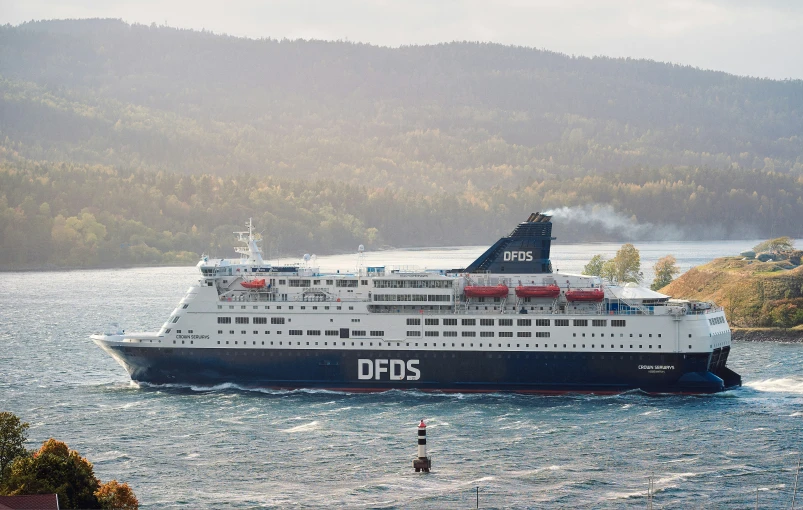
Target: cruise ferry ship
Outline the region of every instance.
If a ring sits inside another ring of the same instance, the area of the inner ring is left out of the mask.
[[[616,286],[598,277],[553,272],[550,257],[552,223],[549,215],[534,213],[465,268],[424,270],[369,266],[350,271],[322,272],[308,263],[280,266],[265,262],[250,220],[247,231],[237,233],[239,259],[202,259],[198,264],[199,276],[159,330],[151,333],[111,332],[93,335],[91,339],[122,365],[136,382],[211,386],[230,382],[250,387],[293,389],[314,388],[353,392],[413,389],[422,391],[552,393],[576,392],[615,393],[638,389],[650,393],[713,393],[741,385],[741,377],[726,366],[731,347],[731,332],[722,309],[710,303],[680,300],[631,284]]]

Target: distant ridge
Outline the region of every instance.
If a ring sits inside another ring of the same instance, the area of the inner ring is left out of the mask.
[[[323,176],[377,186],[415,186],[423,192],[461,187],[470,179],[475,186],[516,186],[547,174],[578,176],[614,172],[627,167],[676,165],[803,172],[803,81],[772,81],[643,60],[575,57],[537,49],[480,43],[458,43],[390,48],[344,42],[255,40],[159,26],[130,25],[118,20],[91,19],[34,22],[0,28],[1,130],[15,151],[26,158],[106,164],[189,173],[229,174],[244,171],[281,177]]]

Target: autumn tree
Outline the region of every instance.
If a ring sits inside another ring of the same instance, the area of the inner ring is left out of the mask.
[[[115,480],[111,480],[100,487],[95,493],[101,508],[108,510],[137,510],[139,507],[139,503],[130,486],[126,483],[120,484]]]
[[[5,492],[9,495],[58,494],[60,508],[101,508],[95,492],[100,488],[99,480],[95,477],[92,464],[73,450],[69,449],[65,443],[51,438],[43,443],[40,449],[31,456],[17,457],[10,467],[8,476],[5,480]]]
[[[656,261],[654,268],[655,278],[650,288],[656,291],[670,284],[674,278],[680,271],[676,264],[676,258],[670,254]]]
[[[23,447],[26,440],[26,432],[30,424],[22,422],[15,414],[8,412],[0,412],[0,488],[2,487],[6,470],[15,458],[26,455],[28,451]]]
[[[638,283],[642,280],[643,276],[640,270],[640,256],[639,252],[632,244],[628,243],[623,245],[617,252],[614,258],[608,261],[604,262],[600,275],[615,284],[622,284],[630,282]]]
[[[784,236],[764,241],[755,246],[753,249],[756,253],[767,252],[771,252],[776,253],[781,251],[794,250],[794,242],[789,236]]]
[[[582,274],[586,275],[597,276],[601,276],[606,259],[602,255],[598,254],[592,257],[588,264],[585,265],[583,269]]]

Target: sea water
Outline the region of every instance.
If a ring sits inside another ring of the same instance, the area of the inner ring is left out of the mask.
[[[728,365],[743,375],[744,387],[713,396],[648,396],[636,391],[616,396],[553,396],[433,394],[397,391],[369,395],[318,391],[247,390],[228,385],[212,388],[135,385],[121,367],[87,338],[113,321],[129,330],[157,330],[198,275],[193,267],[81,271],[4,273],[0,285],[0,410],[12,411],[30,424],[29,445],[32,449],[51,436],[64,441],[92,461],[98,478],[129,482],[144,508],[283,508],[287,507],[474,508],[478,489],[480,508],[646,508],[649,477],[654,480],[656,508],[754,508],[790,507],[799,453],[803,444],[803,345],[735,343]],[[645,269],[662,256],[672,252],[682,269],[751,247],[755,241],[725,243],[638,243]],[[483,251],[482,247],[399,251],[365,254],[363,265],[397,264],[424,267],[460,267]],[[618,245],[555,245],[551,259],[561,272],[578,272],[594,253],[614,254]],[[414,473],[411,462],[417,451],[416,424],[425,418],[433,472]],[[326,269],[357,267],[357,255],[318,257],[317,264]]]

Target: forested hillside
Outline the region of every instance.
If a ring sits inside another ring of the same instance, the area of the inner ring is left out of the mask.
[[[156,170],[223,175],[247,171],[266,176],[325,177],[372,186],[404,185],[425,193],[462,188],[470,179],[476,187],[513,186],[548,173],[576,175],[613,172],[632,166],[678,165],[803,171],[803,82],[761,80],[647,61],[600,58],[574,58],[546,51],[489,44],[460,43],[392,49],[342,42],[252,40],[163,27],[130,25],[114,20],[46,21],[0,28],[0,123],[5,145],[29,159],[108,164]]]
[[[251,216],[266,234],[265,249],[270,256],[351,251],[360,243],[373,250],[385,245],[418,246],[490,244],[525,219],[526,211],[556,209],[565,204],[586,204],[583,222],[573,221],[573,216],[557,211],[555,232],[561,241],[616,240],[681,238],[706,240],[729,237],[756,237],[773,232],[792,232],[800,236],[803,180],[788,175],[740,170],[682,170],[626,171],[609,177],[600,175],[562,179],[551,178],[512,189],[472,189],[459,193],[440,193],[427,196],[408,190],[381,189],[326,180],[291,180],[245,174],[233,177],[115,170],[107,167],[64,164],[53,165],[20,162],[0,164],[0,234],[0,259],[3,267],[39,266],[47,264],[86,267],[100,265],[192,262],[199,253],[231,254],[232,231],[241,230],[243,221]],[[612,204],[614,210],[629,211],[633,215],[605,228],[609,210],[599,204]],[[599,213],[601,221],[589,224],[587,219]]]
[[[761,80],[655,62],[604,58],[576,58],[541,50],[471,43],[389,48],[343,42],[252,40],[165,27],[130,25],[114,20],[43,21],[0,28],[0,268],[61,263],[80,266],[190,261],[203,251],[228,250],[230,232],[251,215],[269,233],[267,250],[273,254],[346,251],[363,242],[370,247],[489,243],[535,210],[604,206],[646,228],[636,231],[640,237],[672,234],[704,239],[752,237],[763,234],[800,236],[803,208],[803,82]],[[561,240],[632,240],[632,232],[563,221],[555,231]]]

